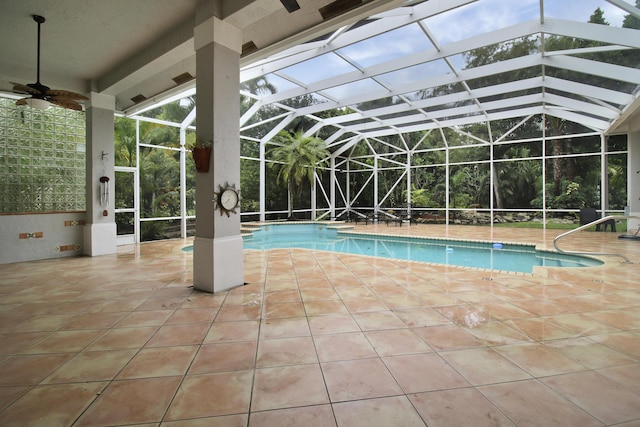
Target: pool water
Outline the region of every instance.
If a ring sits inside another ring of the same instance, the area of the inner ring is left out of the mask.
[[[519,245],[419,238],[403,237],[392,237],[368,234],[341,232],[324,224],[271,224],[243,237],[245,249],[265,250],[279,248],[299,248],[321,250],[352,254],[373,256],[450,265],[528,273],[532,272],[534,266],[558,267],[586,267],[599,265],[603,262],[590,258],[537,250],[531,245]]]

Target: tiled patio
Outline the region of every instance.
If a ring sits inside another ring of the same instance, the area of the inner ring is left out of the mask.
[[[301,250],[245,251],[245,280],[250,284],[219,295],[200,293],[191,287],[192,255],[180,250],[192,241],[173,240],[119,248],[118,255],[40,261],[0,266],[0,426],[111,426],[115,425],[166,426],[557,426],[640,425],[640,241],[619,240],[616,233],[586,232],[566,240],[562,247],[624,252],[635,264],[625,264],[610,256],[605,266],[582,269],[541,269],[532,275],[503,273]],[[424,235],[485,240],[532,242],[551,248],[555,231],[474,227],[358,225],[359,229],[375,232]]]

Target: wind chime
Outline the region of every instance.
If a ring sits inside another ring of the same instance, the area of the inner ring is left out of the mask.
[[[103,175],[100,179],[100,202],[103,209],[103,216],[108,216],[109,196],[109,177]]]
[[[107,176],[101,176],[99,179],[100,183],[100,187],[99,191],[101,208],[103,208],[103,213],[102,211],[103,216],[108,216],[109,196],[109,182],[110,178]],[[103,165],[103,172],[107,171],[106,170],[105,163],[106,156],[107,158],[108,153],[102,152],[101,158]]]

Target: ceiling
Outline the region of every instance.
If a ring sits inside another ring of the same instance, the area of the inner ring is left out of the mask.
[[[123,111],[135,104],[132,98],[148,99],[183,84],[181,79],[177,83],[173,79],[186,73],[195,77],[195,54],[193,46],[193,29],[199,14],[206,17],[214,15],[243,30],[246,53],[242,56],[245,62],[267,55],[290,43],[293,36],[297,42],[310,38],[315,34],[329,30],[343,20],[352,20],[399,5],[403,1],[362,0],[143,0],[15,0],[2,2],[0,17],[0,91],[12,92],[12,82],[27,84],[36,81],[37,67],[37,25],[32,18],[34,14],[44,16],[46,20],[41,29],[41,83],[55,89],[62,89],[83,93],[96,92],[115,96],[117,109]]]
[[[578,16],[586,11],[575,9],[575,19],[556,15],[555,7],[575,0],[528,0],[516,3],[505,0],[77,0],[4,0],[0,17],[0,92],[12,92],[12,82],[29,83],[36,81],[37,26],[31,16],[37,14],[47,18],[42,27],[41,82],[51,87],[83,93],[96,92],[114,96],[117,110],[129,113],[166,95],[194,86],[195,66],[192,31],[196,23],[213,14],[243,31],[242,82],[265,75],[274,82],[284,82],[276,93],[245,93],[255,99],[254,107],[242,119],[241,126],[251,126],[259,109],[270,107],[283,116],[273,121],[273,134],[301,115],[317,118],[326,110],[348,107],[350,114],[337,118],[319,120],[316,128],[331,126],[335,131],[332,142],[351,134],[360,138],[481,121],[543,113],[578,122],[590,129],[605,132],[640,131],[639,66],[632,68],[585,59],[583,50],[540,52],[471,68],[461,60],[469,50],[511,40],[532,37],[562,36],[598,42],[603,50],[640,50],[639,30],[590,24]],[[594,86],[584,86],[563,78],[563,72],[574,72],[620,80],[636,89],[617,92]],[[640,18],[640,11],[627,0],[586,0],[587,17],[596,3]],[[474,86],[480,78],[531,69],[539,70],[533,77],[513,79],[486,87]],[[306,94],[319,101],[303,109],[292,108],[291,99]],[[456,91],[420,99],[413,95],[449,85]],[[376,53],[379,49],[381,59],[362,62],[361,53]],[[445,35],[454,28],[462,34],[450,41]],[[387,34],[401,34],[394,44],[384,40]],[[422,78],[410,77],[409,69],[425,73]],[[361,107],[367,103],[383,106],[367,110]],[[515,11],[516,20],[509,21],[508,11]],[[307,69],[319,74],[307,80]],[[317,62],[320,57],[332,59],[325,63]]]

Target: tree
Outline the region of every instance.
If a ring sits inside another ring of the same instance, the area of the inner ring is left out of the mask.
[[[140,182],[140,214],[142,218],[178,216],[180,212],[180,160],[178,151],[168,149],[168,147],[176,148],[181,145],[177,128],[153,122],[141,121],[136,125],[136,121],[125,117],[115,118],[114,129],[114,157],[116,165],[134,167],[139,162]],[[174,122],[182,122],[194,106],[194,98],[189,98],[181,101],[168,104],[148,112],[146,116]],[[164,237],[164,231],[167,227],[167,221],[147,221],[141,224],[141,232],[142,240],[150,240]],[[133,199],[132,188],[125,175],[116,174],[116,203],[121,202],[128,207]],[[193,200],[194,175],[192,162],[187,162],[187,200]],[[130,221],[126,216],[116,216],[119,227],[127,225],[119,221]],[[150,144],[158,147],[136,146],[136,126],[140,144]]]
[[[564,163],[563,159],[560,157],[563,153],[563,145],[562,140],[558,139],[552,140],[553,168],[553,178],[554,182],[553,195],[558,197],[561,193],[561,186],[564,168],[563,162]],[[564,128],[566,123],[565,120],[550,116],[547,118],[552,136],[559,136],[565,133],[565,129]]]
[[[597,7],[593,14],[590,16],[589,23],[593,23],[603,25],[609,25],[609,23],[604,17],[604,11],[599,7]]]
[[[621,52],[622,59],[623,65],[630,67],[636,67],[640,62],[640,51],[637,49],[630,49]],[[636,29],[640,29],[640,18],[631,14],[627,14],[624,19],[622,27],[625,28]],[[636,8],[640,8],[640,0],[636,0],[635,5]]]
[[[124,166],[131,167],[135,166],[135,159],[137,147],[136,140],[135,121],[122,117],[116,117],[114,125],[115,162],[119,166]]]
[[[241,94],[240,95],[240,115],[244,114],[251,106],[255,101],[255,99],[247,95],[243,94],[244,91],[255,95],[269,95],[277,92],[277,88],[268,80],[266,76],[262,76],[251,80],[243,82],[240,85]],[[268,111],[271,108],[267,108]]]
[[[324,169],[328,163],[329,151],[325,141],[314,136],[305,136],[303,131],[292,132],[282,131],[274,139],[278,146],[270,150],[269,153],[275,163],[271,163],[270,166],[278,169],[277,182],[287,182],[289,197],[289,218],[293,217],[293,196],[301,194],[304,183],[314,184],[316,168]]]

